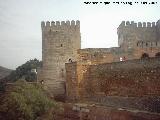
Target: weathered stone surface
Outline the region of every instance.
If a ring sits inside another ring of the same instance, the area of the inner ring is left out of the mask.
[[[60,22],[58,21],[50,23],[51,22],[46,22],[46,25],[43,21],[42,24],[42,56],[43,66],[39,73],[42,75],[38,75],[39,77],[38,76],[39,81],[44,81],[45,88],[55,95],[60,95],[65,94],[65,63],[73,61],[76,61],[77,53],[77,49],[80,49],[81,44],[80,39],[80,26],[78,20],[75,25],[75,23],[73,20],[71,24],[70,25],[70,21],[65,21],[67,22],[62,21],[60,25]]]
[[[160,21],[157,21],[157,23],[137,23],[132,22],[128,22],[123,21],[119,26],[117,30],[119,47],[107,48],[95,48],[81,49],[80,32],[80,21],[69,21],[63,22],[55,21],[49,22],[42,22],[41,26],[42,28],[42,56],[43,66],[41,70],[39,70],[38,79],[40,81],[44,81],[45,88],[49,90],[55,94],[65,94],[65,87],[67,87],[71,80],[66,82],[66,70],[67,74],[76,75],[69,79],[78,79],[79,86],[85,86],[86,82],[84,78],[88,79],[92,78],[89,72],[84,74],[85,71],[83,67],[89,65],[96,65],[106,63],[111,63],[115,62],[131,60],[136,59],[140,59],[145,56],[151,57],[160,56]],[[72,61],[77,61],[79,67],[75,68],[76,70],[74,74],[70,67],[65,69],[65,63],[70,62],[74,62]],[[69,93],[74,94],[74,93],[79,94],[86,96],[82,91],[86,90],[82,87],[79,87],[79,90],[75,89],[76,93],[68,90]],[[123,79],[122,84],[126,85],[128,80],[125,75],[121,75],[116,78],[119,79]],[[128,91],[123,88],[118,87],[120,92],[121,90],[125,93],[122,94],[126,94]],[[110,92],[109,95],[114,95],[119,93]],[[114,82],[110,91],[114,90],[114,84]],[[131,87],[137,87],[137,84],[135,84]],[[107,73],[109,77],[109,76],[113,74]],[[75,96],[74,99],[78,99]],[[112,81],[113,76],[110,80]],[[139,71],[137,74],[141,73]],[[88,89],[93,89],[89,87]],[[103,68],[103,64],[101,67]],[[95,84],[99,84],[98,82]],[[112,69],[109,70],[112,71]],[[136,74],[136,69],[135,72]],[[122,73],[117,73],[120,74]],[[73,87],[74,89],[74,84]],[[133,95],[134,91],[132,94]],[[141,93],[144,94],[146,93]]]
[[[73,95],[77,95],[78,98],[83,98],[91,96],[96,96],[100,94],[98,93],[105,93],[102,95],[107,96],[115,96],[132,97],[153,96],[160,96],[160,83],[159,79],[160,73],[160,59],[158,58],[149,58],[151,59],[134,60],[119,62],[102,64],[94,65],[83,65],[79,63],[70,63],[66,64],[67,71],[71,71],[67,73],[67,92],[68,91],[75,89],[76,93],[77,94],[72,92],[72,95],[68,93],[68,97],[71,98],[75,98],[71,96]],[[68,74],[72,72],[73,71],[78,74],[73,76],[76,76],[72,82],[72,78],[71,80],[73,74]],[[75,86],[79,86],[77,88],[73,87]]]

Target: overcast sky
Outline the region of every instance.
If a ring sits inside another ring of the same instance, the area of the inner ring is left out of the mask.
[[[117,28],[122,20],[128,21],[127,20],[136,22],[140,21],[145,22],[156,22],[160,17],[160,3],[152,5],[132,4],[134,5],[118,5],[112,3],[115,0],[107,0],[113,4],[105,5],[101,3],[96,5],[90,4],[85,4],[86,0],[0,0],[0,65],[12,69],[14,69],[18,66],[26,62],[27,60],[35,58],[41,60],[41,50],[42,52],[41,45],[42,41],[41,36],[41,21],[55,21],[60,20],[58,21],[71,20],[80,20],[81,24],[81,34],[82,48],[102,48],[113,47],[117,46]],[[160,2],[157,0],[147,0],[150,2]],[[105,0],[101,1],[97,0],[93,0],[100,2],[105,2]],[[93,1],[89,0],[87,1]],[[122,1],[128,1],[124,0]]]

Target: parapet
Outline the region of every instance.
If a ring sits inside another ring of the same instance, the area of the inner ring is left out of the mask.
[[[143,27],[144,28],[149,27],[147,28],[155,27],[157,24],[158,23],[152,22],[153,23],[149,22],[138,22],[138,24],[133,21],[129,22],[131,21],[122,21],[120,25],[118,26],[121,27],[128,27],[126,26],[135,27]]]
[[[73,20],[71,21],[54,21],[48,22],[50,21],[45,22],[43,21],[41,22],[41,26],[42,30],[51,29],[60,30],[69,29],[76,28],[80,28],[80,21],[79,20],[75,21]]]

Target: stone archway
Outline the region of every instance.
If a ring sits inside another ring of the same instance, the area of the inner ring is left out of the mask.
[[[147,53],[143,53],[141,57],[141,59],[145,59],[150,57],[149,56]]]

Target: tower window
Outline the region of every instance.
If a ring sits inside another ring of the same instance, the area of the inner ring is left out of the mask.
[[[157,47],[157,43],[156,41],[156,45]]]
[[[59,45],[62,47],[63,47],[63,44]]]
[[[64,69],[61,69],[61,76],[63,79],[64,75]]]
[[[49,33],[50,35],[52,31],[52,30],[50,28]]]

